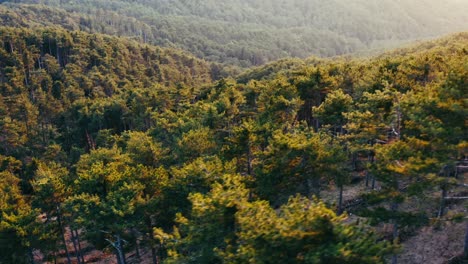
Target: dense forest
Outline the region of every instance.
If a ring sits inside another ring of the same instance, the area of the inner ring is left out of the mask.
[[[467,188],[468,154],[468,31],[433,40],[427,38],[468,29],[468,0],[381,0],[377,1],[355,0],[203,0],[0,0],[0,264],[23,263],[149,263],[265,263],[350,264],[399,263],[455,264],[468,262]],[[427,39],[396,50],[381,51],[417,39]]]
[[[418,255],[428,254],[404,244],[425,228],[442,229],[462,223],[466,213],[462,198],[466,193],[463,168],[467,153],[468,33],[461,33],[371,58],[299,59],[286,59],[250,70],[236,77],[223,78],[221,66],[203,61],[177,49],[155,47],[140,41],[44,25],[40,24],[29,30],[18,24],[0,28],[0,263],[89,263],[93,249],[114,254],[113,263],[137,263],[146,256],[154,263],[382,263],[387,261],[409,263],[408,251]],[[57,14],[64,11],[46,7],[15,6],[1,18],[19,24],[27,13],[26,23],[46,17],[54,20],[54,16],[30,11],[39,8]],[[171,12],[183,21],[186,10],[158,5],[153,9],[134,8],[134,12],[148,12],[148,20],[155,10]],[[443,260],[462,258],[464,231],[459,230],[452,244],[460,246]],[[91,15],[94,5],[110,5],[105,1],[94,1],[80,7],[91,21],[109,16]],[[73,11],[74,1],[43,1]],[[257,18],[281,29],[281,19],[273,23],[266,14]],[[112,1],[112,9],[123,10],[123,1]],[[84,17],[77,13],[67,22],[71,25]],[[207,8],[213,1],[196,2],[197,7]],[[207,19],[202,11],[195,19]],[[175,6],[179,1],[160,1]],[[261,1],[251,1],[245,9]],[[137,7],[146,1],[133,1]],[[210,19],[218,15],[213,9]]]
[[[467,16],[468,2],[461,0],[407,0],[403,1],[385,0],[374,1],[362,0],[234,0],[201,1],[173,0],[94,0],[90,1],[48,0],[2,0],[0,6],[0,22],[6,26],[60,26],[70,30],[81,30],[91,33],[102,33],[133,38],[141,42],[186,50],[200,58],[242,68],[261,64],[285,57],[297,57],[304,58],[313,55],[327,57],[360,51],[392,47],[411,40],[432,37],[445,33],[467,30]]]

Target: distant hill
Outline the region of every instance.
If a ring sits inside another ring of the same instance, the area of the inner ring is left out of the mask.
[[[220,0],[216,1],[156,0],[111,1],[107,0],[79,1],[33,0],[5,1],[0,9],[0,21],[7,25],[60,25],[68,29],[81,29],[86,31],[133,37],[142,41],[162,46],[183,48],[204,59],[244,67],[261,64],[284,57],[307,57],[312,55],[328,57],[377,48],[392,47],[411,40],[438,36],[446,33],[466,30],[468,26],[468,2],[460,0],[439,1],[435,0],[418,0],[402,1],[384,0],[376,1],[354,0],[350,1],[340,0],[323,1],[317,0],[238,0],[234,1]]]
[[[403,58],[417,55],[421,55],[458,56],[460,55],[453,52],[467,49],[468,37],[468,32],[462,32],[460,33],[452,34],[435,40],[427,41],[414,42],[396,49],[392,49],[373,56],[343,56],[326,59],[320,59],[316,57],[310,57],[304,60],[298,59],[284,59],[276,61],[260,66],[251,68],[243,72],[236,76],[236,80],[241,83],[246,83],[252,80],[263,80],[274,79],[277,75],[282,73],[286,74],[290,74],[295,71],[312,66],[321,65],[328,65],[339,64],[344,62],[348,63],[362,61],[362,62],[386,60],[398,58]]]

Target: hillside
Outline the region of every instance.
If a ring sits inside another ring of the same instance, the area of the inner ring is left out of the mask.
[[[369,61],[390,60],[396,57],[405,57],[424,54],[437,54],[440,56],[449,56],[454,50],[463,50],[466,46],[466,32],[453,34],[430,41],[419,41],[404,45],[396,49],[385,51],[373,56],[353,55],[348,55],[325,59],[321,59],[316,57],[310,57],[305,60],[288,58],[276,61],[257,67],[252,67],[236,75],[236,80],[241,83],[246,83],[252,80],[269,80],[273,79],[279,74],[283,74],[290,75],[294,72],[303,68],[313,66],[354,61],[360,61],[364,63]]]
[[[383,263],[390,259],[418,263],[422,256],[439,261],[462,255],[464,230],[461,222],[466,215],[466,202],[455,200],[466,195],[464,173],[467,143],[466,105],[468,33],[461,33],[369,58],[287,59],[250,70],[237,78],[215,80],[220,68],[179,50],[158,47],[118,37],[37,25],[32,30],[18,26],[0,28],[0,263],[56,262],[60,263],[127,260],[150,263],[360,263]],[[450,250],[443,254],[425,252],[425,245],[435,238],[442,240],[437,245],[431,243],[431,248],[442,250],[438,245],[450,245]]]
[[[34,152],[36,147],[46,147],[53,138],[59,134],[53,122],[64,122],[61,126],[68,126],[70,122],[91,122],[89,126],[97,126],[101,129],[111,128],[121,131],[143,126],[143,120],[132,118],[127,119],[122,117],[127,112],[140,111],[141,118],[148,113],[132,100],[148,100],[159,101],[163,104],[169,103],[162,98],[179,96],[179,100],[189,100],[192,95],[178,95],[178,89],[189,87],[196,89],[212,82],[212,70],[211,65],[182,51],[139,44],[133,41],[102,35],[91,35],[80,32],[72,32],[51,28],[46,28],[31,30],[19,28],[0,27],[0,43],[3,43],[0,52],[0,89],[2,93],[2,108],[9,116],[8,122],[15,127],[15,132],[10,132],[20,136],[24,134],[37,136],[26,141],[5,137],[1,139],[3,150],[10,154],[20,151],[25,146],[27,152]],[[24,114],[29,120],[24,124],[17,124]],[[99,121],[92,121],[97,117],[95,111],[103,111]],[[67,140],[74,138],[73,133],[67,128]],[[80,107],[91,108],[90,113],[80,111]],[[40,126],[34,132],[30,130],[32,124]],[[103,104],[98,104],[98,99],[102,99]],[[86,139],[80,138],[74,144]]]
[[[359,0],[347,1],[343,0],[323,1],[298,0],[286,1],[278,0],[196,1],[186,1],[182,0],[170,1],[159,0],[113,1],[104,0],[92,1],[17,0],[4,2],[0,11],[0,21],[7,25],[62,25],[66,28],[80,29],[93,33],[102,33],[133,37],[141,41],[168,47],[176,47],[189,51],[200,58],[243,67],[258,65],[284,57],[298,57],[303,58],[313,55],[327,57],[371,49],[379,49],[391,47],[416,39],[432,38],[444,34],[467,29],[468,19],[468,2],[458,0],[441,1],[433,0],[419,0],[403,1],[383,0],[378,2]]]

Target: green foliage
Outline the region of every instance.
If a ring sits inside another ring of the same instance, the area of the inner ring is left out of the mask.
[[[342,128],[346,120],[343,114],[350,111],[353,103],[351,95],[344,94],[342,90],[337,90],[329,93],[326,98],[324,102],[318,107],[313,107],[313,112],[316,117],[322,122],[322,126],[327,125],[333,127],[335,131]]]
[[[299,193],[309,197],[313,194],[319,197],[320,185],[321,181],[329,181],[343,169],[346,157],[342,148],[338,145],[338,141],[334,141],[329,135],[322,133],[315,133],[311,131],[302,131],[298,130],[290,133],[284,133],[280,131],[275,131],[266,150],[259,156],[263,163],[258,166],[258,170],[256,174],[256,182],[259,195],[263,198],[273,202],[283,195],[287,197]]]
[[[110,129],[114,135],[128,129],[145,130],[149,128],[151,119],[149,114],[152,110],[170,107],[157,100],[159,94],[169,94],[179,86],[184,84],[195,86],[211,81],[209,65],[177,50],[158,48],[101,35],[91,35],[80,32],[71,33],[63,30],[42,28],[33,30],[2,27],[0,31],[1,41],[6,44],[0,49],[2,82],[0,88],[5,99],[2,103],[2,119],[0,125],[7,137],[0,139],[3,143],[1,149],[2,153],[9,155],[18,155],[18,152],[41,151],[51,142],[61,141],[63,150],[68,151],[74,147],[92,149],[96,147],[95,139],[100,129]]]
[[[387,222],[416,227],[427,224],[433,212],[414,209],[409,212],[404,205],[416,194],[432,204],[434,190],[446,191],[460,180],[450,177],[458,159],[466,156],[466,33],[366,60],[352,59],[283,61],[250,71],[235,80],[227,77],[212,84],[210,65],[180,51],[155,47],[109,36],[42,27],[27,29],[0,27],[0,263],[27,262],[32,252],[39,249],[47,262],[63,247],[60,231],[77,229],[81,239],[98,248],[105,248],[116,235],[128,241],[123,250],[134,250],[136,245],[157,252],[162,261],[170,254],[169,263],[246,263],[294,262],[303,263],[379,263],[383,254],[391,251],[386,243],[379,243],[366,226],[354,225],[325,206],[335,203],[329,192],[338,190],[338,214],[348,208],[343,200],[343,189],[348,188],[349,175],[358,178],[365,173],[377,181],[377,189],[372,192],[364,191],[355,196],[368,198],[357,213],[376,223]],[[310,201],[311,195],[320,196],[326,201]]]
[[[15,166],[22,164],[15,159],[2,156],[0,156],[0,160],[2,163],[2,168],[0,168],[0,259],[0,263],[31,263],[32,249],[39,246],[38,242],[40,233],[40,226],[38,221],[39,211],[32,208],[30,203],[25,195],[21,192],[20,185],[21,180],[14,174],[19,168]]]
[[[247,262],[260,263],[272,262],[305,263],[384,263],[382,256],[389,253],[390,249],[386,243],[377,243],[375,236],[356,225],[343,223],[345,217],[339,217],[322,203],[314,202],[304,198],[295,197],[291,199],[276,212],[264,202],[257,202],[238,214],[240,229],[238,236],[240,246],[236,252],[227,257],[229,263],[243,263]]]
[[[197,194],[191,195],[190,199],[193,205],[189,219],[179,215],[178,221],[181,226],[180,232],[183,236],[175,244],[175,250],[166,263],[274,263],[278,262],[297,263],[383,263],[383,256],[392,251],[386,242],[376,242],[376,237],[359,226],[344,223],[345,216],[338,217],[322,203],[299,197],[292,198],[277,210],[273,209],[266,201],[249,202],[248,191],[242,183],[242,177],[231,175],[224,175],[222,184],[215,184],[210,192],[206,195]]]

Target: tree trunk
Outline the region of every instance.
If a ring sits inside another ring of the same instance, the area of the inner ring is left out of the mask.
[[[67,257],[67,263],[70,264],[71,264],[71,260],[69,252],[67,246],[64,229],[63,227],[62,220],[61,216],[60,207],[61,206],[57,205],[57,219],[59,226],[59,227],[61,234],[64,245],[65,250]]]
[[[339,191],[338,204],[338,209],[337,214],[340,215],[343,213],[342,202],[343,204],[343,185],[342,183],[339,187]]]
[[[159,255],[158,260],[158,264],[163,260],[164,260],[166,256],[165,255],[164,253],[165,251],[164,245],[160,245],[159,247],[158,254]]]
[[[318,179],[315,177],[311,178],[313,179],[307,179],[305,185],[306,183],[306,196],[309,198],[313,195],[317,197],[318,199],[320,196],[320,179]]]
[[[80,242],[78,230],[75,230],[71,229],[72,233],[73,231],[75,232],[75,236],[78,247],[79,253],[80,259],[81,257],[81,262],[84,263],[85,263],[85,261],[83,253],[81,246],[81,242]]]
[[[320,183],[320,179],[314,177],[314,180],[312,181],[313,193],[317,198],[320,198],[320,187],[321,189]]]
[[[155,246],[151,246],[152,259],[153,263],[154,264],[158,264],[157,253],[155,248],[153,247]]]
[[[120,254],[118,249],[115,249],[115,253],[117,261],[117,264],[123,264],[121,259]]]
[[[117,249],[119,257],[121,264],[126,264],[125,254],[124,253],[122,245],[122,241],[120,235],[118,235],[116,236],[117,240]]]
[[[365,183],[365,187],[368,188],[369,186],[369,180],[370,178],[369,173],[370,172],[366,171]]]
[[[33,251],[32,248],[28,248],[28,253],[27,253],[29,260],[31,264],[35,264]]]
[[[75,252],[75,254],[77,261],[78,264],[81,264],[81,260],[79,255],[79,251],[77,247],[76,238],[72,229],[70,227],[71,237],[71,238]]]
[[[393,230],[392,232],[393,244],[397,244],[398,242],[398,222],[396,218],[395,218],[392,220],[393,224]],[[392,213],[396,213],[398,209],[398,204],[397,202],[393,202],[391,206],[391,210],[394,212]],[[392,264],[397,264],[397,255],[395,252],[392,257]]]
[[[391,208],[390,208],[393,214],[393,220],[392,218],[393,226],[393,230],[392,235],[393,239],[393,243],[395,246],[398,242],[398,220],[396,216],[396,214],[398,210],[399,205],[397,201],[395,200],[393,202],[392,200]],[[398,191],[399,189],[399,182],[398,177],[395,173],[394,178],[395,186],[395,190]],[[397,264],[397,255],[395,252],[392,257],[392,264]]]
[[[252,155],[251,151],[250,146],[248,146],[247,161],[247,173],[250,177],[252,174]]]
[[[57,61],[60,67],[62,66],[61,64],[59,50],[58,43],[57,41],[56,48],[56,55]]]
[[[135,242],[136,256],[139,261],[141,258],[139,247],[139,242],[138,237],[135,238]]]
[[[464,244],[464,257],[467,261],[468,259],[468,222],[467,220],[466,229]]]
[[[393,236],[394,242],[392,243],[396,244],[396,242],[398,235],[398,225],[396,221],[394,221],[393,226]],[[392,264],[397,264],[397,255],[395,252],[392,256]]]
[[[356,153],[353,153],[352,156],[352,166],[354,172],[357,168],[357,160]]]
[[[51,40],[49,36],[48,41],[49,46],[48,44],[49,50],[49,54],[52,56],[53,55],[51,47]]]
[[[373,164],[375,160],[375,153],[371,152],[370,154],[369,152],[368,161],[371,163],[369,164]],[[372,178],[372,182],[371,189],[374,190],[375,188],[375,178],[372,174],[371,176]],[[371,146],[374,146],[373,142],[372,140]]]
[[[439,209],[438,216],[438,218],[440,218],[444,215],[445,199],[447,192],[445,186],[443,186],[441,192],[441,197]]]

